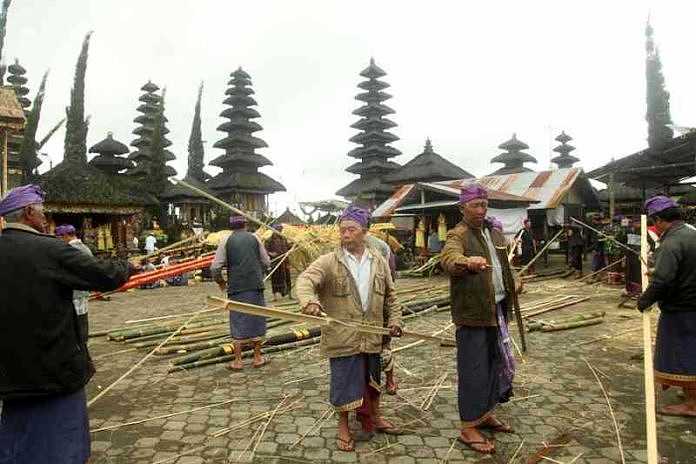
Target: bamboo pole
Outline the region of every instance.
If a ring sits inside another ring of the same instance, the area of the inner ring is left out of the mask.
[[[651,311],[647,310],[642,312],[644,365],[644,374],[646,409],[647,459],[648,457],[648,464],[658,464],[658,458],[656,420],[654,378],[652,351],[652,336]],[[642,288],[644,292],[649,285],[647,271],[648,273],[647,260],[648,249],[647,230],[647,219],[646,215],[641,215],[641,260]]]
[[[4,128],[5,129],[0,129],[0,135],[2,147],[2,176],[0,184],[0,197],[4,197],[8,190],[8,149],[7,145],[8,135],[8,129]]]
[[[532,260],[519,271],[517,272],[517,276],[519,277],[526,272],[529,267],[534,264],[537,259],[542,256],[545,251],[550,247],[550,245],[556,241],[564,231],[562,228],[550,241],[546,243],[544,247],[534,256]]]

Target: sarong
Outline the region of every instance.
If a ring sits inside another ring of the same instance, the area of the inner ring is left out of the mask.
[[[477,327],[459,326],[456,331],[459,411],[462,428],[478,426],[487,420],[498,404],[508,402],[512,394],[512,385],[515,369],[515,364],[504,314],[504,300],[496,306],[498,327]]]
[[[290,268],[287,259],[282,262],[278,268],[271,276],[272,292],[275,293],[279,293],[283,296],[286,296],[290,294],[292,285],[291,280]]]
[[[251,315],[233,311],[230,311],[229,316],[230,329],[231,337],[237,342],[253,342],[262,340],[266,334],[266,317]],[[262,306],[266,306],[263,290],[252,290],[228,295],[231,300]]]
[[[639,256],[634,253],[626,252],[625,255],[626,259],[625,284],[625,288],[627,293],[632,296],[638,296],[642,291],[641,262]],[[638,247],[631,246],[632,249],[639,251]]]
[[[696,389],[696,312],[662,312],[659,317],[655,350],[655,381],[662,385],[664,389],[674,386],[690,389]]]
[[[77,392],[61,396],[34,398],[4,401],[0,421],[0,463],[23,464],[49,463],[54,464],[85,464],[90,455],[90,438],[85,391],[82,389]]]
[[[374,405],[380,394],[381,363],[380,354],[361,354],[342,357],[330,358],[330,371],[331,375],[330,390],[330,402],[338,412],[343,412],[355,410],[365,432],[373,432],[374,424]]]
[[[604,250],[599,251],[595,250],[593,253],[592,262],[592,272],[596,272],[602,269],[607,266],[607,259]]]
[[[582,267],[583,261],[582,257],[583,253],[583,249],[582,245],[576,245],[570,247],[569,252],[569,263],[570,267],[578,271],[582,271]]]

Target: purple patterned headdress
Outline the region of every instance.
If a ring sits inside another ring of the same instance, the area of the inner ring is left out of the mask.
[[[460,204],[464,204],[472,200],[479,199],[488,199],[488,192],[484,187],[479,184],[474,183],[462,187],[460,193],[459,200]]]
[[[503,225],[501,221],[497,218],[492,216],[488,216],[484,221],[488,224],[491,229],[497,230],[501,232],[503,232]]]
[[[672,208],[678,207],[677,203],[669,197],[662,195],[657,195],[647,200],[644,206],[647,212],[648,216],[651,216],[662,211],[667,209]]]
[[[229,224],[232,229],[240,229],[246,226],[247,222],[247,220],[244,216],[238,215],[232,215],[229,220]]]
[[[66,225],[61,225],[55,228],[55,236],[60,237],[68,235],[74,235],[76,234],[76,230],[74,226],[69,224],[64,224]]]
[[[365,209],[355,206],[351,205],[346,208],[341,215],[339,219],[339,222],[346,220],[354,221],[359,224],[364,228],[367,228],[369,223],[370,213]]]
[[[38,185],[30,184],[11,189],[7,194],[0,202],[0,216],[33,204],[43,203],[45,194],[41,188]]]

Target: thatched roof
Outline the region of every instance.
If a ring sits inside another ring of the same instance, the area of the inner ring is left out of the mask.
[[[77,162],[64,161],[43,175],[38,182],[46,193],[46,203],[71,205],[82,204],[105,206],[143,206],[157,204],[157,200],[145,191],[145,183],[136,182],[121,176],[109,176],[95,167]]]
[[[222,172],[208,182],[208,188],[222,192],[245,191],[260,193],[271,193],[281,191],[286,191],[284,186],[270,177],[263,173],[257,172]]]
[[[13,130],[19,130],[23,128],[26,122],[25,114],[12,87],[4,86],[0,88],[0,127],[9,128]]]
[[[388,174],[384,178],[385,182],[395,184],[405,184],[419,182],[435,182],[440,181],[473,178],[473,175],[434,152],[430,139],[427,138],[423,152],[401,167],[398,171]]]
[[[356,179],[336,192],[336,195],[351,198],[362,196],[372,196],[379,197],[383,196],[387,197],[392,194],[393,188],[391,185],[385,183],[377,177],[372,177],[368,178],[360,178]]]
[[[195,192],[180,184],[172,184],[170,183],[163,194],[161,194],[161,198],[165,199],[173,203],[184,202],[187,200],[204,200],[209,201],[206,197]],[[183,181],[201,190],[208,192],[209,190],[207,184],[196,179],[186,176]]]
[[[124,154],[129,152],[128,147],[124,144],[118,141],[113,138],[113,133],[109,132],[106,138],[92,146],[89,150],[89,153],[107,154],[116,155]]]
[[[306,224],[305,222],[293,213],[292,213],[288,207],[279,217],[274,220],[274,224],[282,224],[299,225]]]

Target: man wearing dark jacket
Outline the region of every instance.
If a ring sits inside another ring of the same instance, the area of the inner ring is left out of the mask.
[[[452,319],[456,326],[458,389],[458,398],[461,429],[460,441],[473,450],[485,454],[495,453],[495,445],[481,434],[481,429],[488,429],[494,432],[511,433],[513,428],[495,418],[494,411],[498,404],[507,402],[511,396],[515,366],[507,324],[516,286],[509,264],[505,239],[502,233],[492,228],[485,220],[488,206],[487,191],[479,185],[474,184],[461,188],[460,203],[463,220],[453,229],[449,231],[441,256],[441,265],[450,276],[450,283]]]
[[[94,372],[85,341],[81,339],[79,325],[73,302],[73,290],[111,291],[122,285],[128,278],[127,263],[103,263],[50,235],[44,234],[46,220],[43,211],[43,193],[38,186],[28,185],[11,190],[0,202],[0,216],[4,217],[7,225],[0,236],[0,399],[3,403],[0,421],[0,461],[16,464],[84,464],[90,456],[90,436],[84,387]]]
[[[638,309],[644,312],[657,302],[661,311],[658,324],[654,363],[655,369],[655,381],[665,387],[682,387],[686,400],[681,404],[666,406],[660,411],[666,415],[696,417],[696,229],[684,223],[678,206],[671,198],[664,196],[657,196],[648,200],[645,205],[647,212],[660,236],[660,245],[656,252],[656,261],[650,284],[640,297],[638,303]]]

